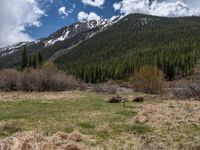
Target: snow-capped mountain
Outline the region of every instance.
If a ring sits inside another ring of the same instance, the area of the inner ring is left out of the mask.
[[[70,26],[65,27],[50,35],[44,42],[45,42],[45,46],[49,46],[53,45],[57,42],[59,41],[63,41],[67,39],[69,39],[73,37],[78,34],[78,33],[83,32],[97,28],[99,28],[99,31],[101,31],[107,27],[119,21],[122,17],[120,16],[116,16],[108,20],[106,19],[102,19],[97,21],[95,20],[87,22],[79,23],[81,22],[73,24]],[[94,32],[91,35],[95,35],[93,34],[97,32]],[[88,36],[90,37],[90,35]]]
[[[96,33],[100,32],[110,26],[119,21],[122,17],[123,16],[116,16],[110,19],[102,19],[97,21],[95,20],[87,22],[81,22],[75,23],[69,26],[64,27],[48,36],[47,38],[40,39],[36,41],[30,42],[22,42],[9,46],[1,48],[0,49],[0,58],[4,57],[11,57],[12,55],[16,56],[16,59],[20,59],[19,57],[20,51],[25,45],[31,54],[35,51],[46,49],[51,49],[52,46],[56,47],[56,46],[60,44],[63,45],[59,48],[64,49],[76,45],[81,42],[90,38],[96,34]],[[50,56],[54,54],[52,53],[47,57],[52,57]]]

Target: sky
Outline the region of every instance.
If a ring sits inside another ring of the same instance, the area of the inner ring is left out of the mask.
[[[60,28],[71,24],[77,22],[84,22],[92,20],[109,19],[114,16],[119,15],[125,15],[133,13],[141,13],[162,16],[174,17],[181,16],[200,16],[200,0],[0,0],[0,47],[7,46],[18,42],[27,41],[33,41],[41,38],[46,37]]]

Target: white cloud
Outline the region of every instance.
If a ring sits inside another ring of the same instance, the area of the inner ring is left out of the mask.
[[[61,15],[68,16],[68,12],[66,11],[66,7],[62,6],[64,7],[59,8],[58,11],[59,15]]]
[[[113,8],[117,11],[119,11],[123,14],[138,13],[142,13],[154,15],[163,16],[168,16],[172,17],[177,16],[183,16],[200,15],[200,9],[199,4],[200,6],[200,1],[198,0],[192,0],[194,1],[188,0],[178,0],[174,1],[170,0],[129,0],[122,0],[121,2],[113,4]]]
[[[61,18],[67,17],[69,14],[73,12],[76,6],[77,5],[73,4],[72,8],[68,10],[67,10],[65,6],[60,7],[58,10],[59,15],[61,15]]]
[[[102,18],[99,16],[94,12],[87,13],[82,11],[80,12],[79,12],[78,16],[78,20],[81,22],[85,22],[93,20],[99,20]]]
[[[86,5],[89,5],[95,7],[100,7],[104,5],[105,1],[106,0],[82,0],[82,3]]]
[[[17,42],[24,41],[29,41],[33,39],[26,33],[25,32],[26,27],[33,26],[41,26],[40,18],[44,15],[45,15],[44,11],[39,8],[37,0],[4,0],[0,1],[0,47],[6,46]]]

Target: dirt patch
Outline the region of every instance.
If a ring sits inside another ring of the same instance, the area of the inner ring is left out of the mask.
[[[82,133],[76,132],[75,132],[68,134],[60,132],[57,133],[51,136],[47,137],[40,133],[35,131],[29,131],[31,132],[26,132],[18,133],[10,137],[8,137],[4,139],[0,139],[0,149],[3,150],[7,149],[12,150],[84,150],[88,149],[88,146],[87,145],[94,144],[95,140],[92,139],[87,136],[80,134]]]

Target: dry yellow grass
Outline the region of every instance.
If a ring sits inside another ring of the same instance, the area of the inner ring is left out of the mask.
[[[81,98],[86,97],[83,93],[84,92],[74,91],[68,91],[64,92],[0,92],[0,101],[8,101],[25,100],[58,100],[66,98],[69,99],[77,99]]]
[[[37,150],[57,149],[61,150],[68,149],[75,149],[114,150],[131,150],[168,149],[172,150],[179,149],[200,149],[200,101],[189,101],[163,100],[158,96],[138,93],[128,94],[122,94],[120,95],[129,99],[129,101],[124,108],[122,104],[111,104],[104,102],[113,95],[104,95],[88,92],[73,91],[71,92],[21,93],[23,92],[4,93],[0,97],[0,150],[4,147],[12,148],[12,145],[17,145],[19,150],[23,147],[28,150],[36,149]],[[146,100],[142,103],[134,103],[130,101],[137,96],[144,96]]]
[[[95,143],[95,140],[91,139],[87,136],[83,135],[78,132],[73,132],[69,134],[68,134],[61,132],[56,133],[51,136],[45,136],[39,132],[37,131],[30,131],[28,132],[24,132],[15,134],[11,137],[8,137],[2,140],[0,140],[0,149],[3,150],[11,149],[12,150],[84,150],[89,149],[89,145],[92,145],[92,143]]]

